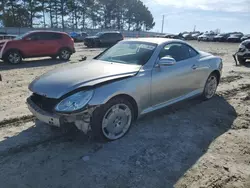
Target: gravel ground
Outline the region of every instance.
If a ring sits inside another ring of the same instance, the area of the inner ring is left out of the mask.
[[[33,187],[40,188],[71,188],[85,187],[98,188],[135,188],[172,188],[250,188],[250,131],[249,127],[250,114],[250,67],[240,66],[236,67],[232,55],[236,50],[239,44],[190,42],[195,47],[222,57],[224,62],[223,77],[216,96],[212,99],[204,102],[197,99],[190,100],[147,115],[136,122],[128,134],[118,141],[106,143],[97,143],[78,132],[64,134],[59,131],[54,132],[46,125],[33,119],[25,104],[25,100],[29,93],[27,86],[34,78],[49,70],[71,63],[76,63],[82,56],[93,57],[104,49],[88,49],[77,43],[77,53],[73,55],[70,62],[60,62],[47,59],[29,60],[19,66],[12,66],[0,63],[0,70],[3,80],[0,84],[0,175],[1,187],[8,188],[16,187],[25,188]]]

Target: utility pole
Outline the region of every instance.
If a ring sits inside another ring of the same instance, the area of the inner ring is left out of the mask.
[[[163,15],[162,24],[162,28],[161,33],[163,33],[164,25],[165,15]]]

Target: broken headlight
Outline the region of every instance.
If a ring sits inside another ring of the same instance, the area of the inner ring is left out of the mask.
[[[58,112],[64,112],[69,113],[80,110],[81,109],[85,107],[91,99],[93,95],[93,90],[88,90],[90,91],[81,91],[74,94],[64,99],[59,103],[56,105],[55,110]]]
[[[237,51],[242,52],[244,52],[246,49],[245,45],[241,44],[240,43],[239,50]]]

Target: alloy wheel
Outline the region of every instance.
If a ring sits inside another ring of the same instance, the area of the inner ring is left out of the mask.
[[[21,57],[19,53],[17,52],[11,52],[8,56],[8,61],[12,64],[17,64],[21,61]]]
[[[212,98],[214,95],[216,91],[218,83],[217,80],[216,76],[213,75],[209,77],[206,84],[205,89],[205,97],[208,99]]]
[[[130,108],[125,104],[118,104],[111,106],[107,111],[103,117],[102,124],[102,131],[104,136],[110,140],[115,140],[120,138],[126,134],[126,133],[129,129],[131,125],[132,119],[132,112]]]

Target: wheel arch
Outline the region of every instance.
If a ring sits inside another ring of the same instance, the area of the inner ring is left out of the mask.
[[[70,51],[72,53],[73,53],[72,49],[66,46],[60,48],[59,49],[57,53],[59,55],[61,50],[66,49]]]
[[[216,75],[218,84],[219,84],[221,76],[221,73],[217,70],[215,70],[211,72],[210,75],[213,74],[215,74]]]
[[[108,101],[112,100],[116,98],[122,98],[128,100],[130,102],[134,109],[134,116],[136,120],[138,116],[138,105],[135,99],[131,96],[127,94],[119,94],[117,95],[116,95],[110,98]]]
[[[3,55],[4,60],[5,59],[7,54],[12,51],[17,51],[21,54],[22,58],[25,58],[24,53],[19,49],[15,48],[11,48],[7,50],[6,50]]]

